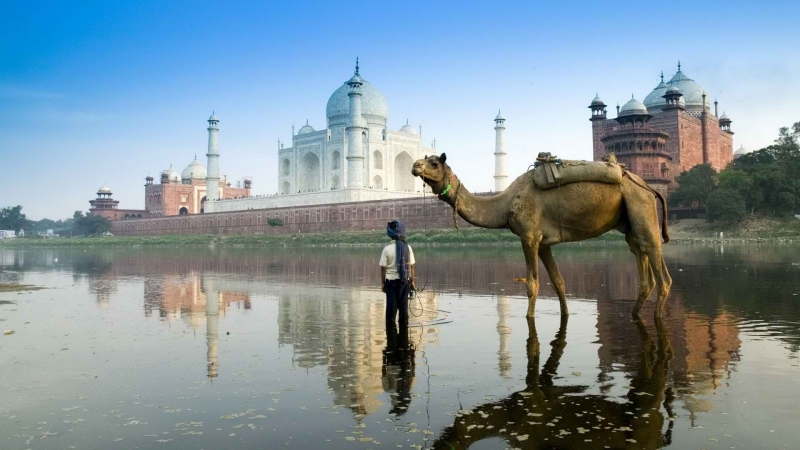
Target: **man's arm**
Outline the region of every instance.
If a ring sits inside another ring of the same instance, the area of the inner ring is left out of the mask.
[[[415,284],[415,264],[411,264],[410,266],[411,274],[411,287],[412,289],[416,289]]]
[[[386,276],[386,267],[382,266],[381,267],[381,288],[382,292],[386,292],[385,288]],[[412,268],[412,272],[413,274],[413,270]]]

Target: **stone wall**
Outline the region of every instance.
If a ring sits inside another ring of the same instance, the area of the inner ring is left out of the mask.
[[[453,228],[452,208],[432,195],[422,198],[402,199],[283,208],[264,209],[128,220],[114,223],[111,232],[118,236],[142,236],[208,234],[267,234],[383,230],[391,219],[402,220],[410,230]],[[284,226],[269,226],[268,219],[282,219]],[[472,226],[459,218],[459,226],[464,228]]]

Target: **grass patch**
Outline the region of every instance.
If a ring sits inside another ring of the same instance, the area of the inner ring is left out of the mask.
[[[46,288],[32,285],[16,284],[0,284],[0,293],[7,292],[32,291],[40,290]]]

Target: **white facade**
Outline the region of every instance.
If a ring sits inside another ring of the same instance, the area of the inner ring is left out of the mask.
[[[414,161],[423,157],[425,153],[432,154],[433,150],[422,146],[420,136],[411,126],[404,126],[397,131],[387,129],[388,106],[384,98],[368,81],[364,80],[357,74],[333,93],[327,104],[327,128],[318,131],[306,124],[292,139],[292,147],[280,148],[278,153],[279,175],[277,190],[279,195],[302,194],[350,188],[365,188],[384,192],[381,198],[392,198],[394,192],[415,193],[422,194],[423,183],[410,173]]]

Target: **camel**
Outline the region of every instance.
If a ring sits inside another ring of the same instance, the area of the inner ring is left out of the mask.
[[[537,255],[541,259],[559,299],[561,315],[568,315],[564,281],[557,267],[551,247],[560,243],[590,239],[615,229],[623,233],[631,251],[637,258],[639,278],[639,293],[632,315],[637,316],[653,289],[657,287],[656,317],[662,316],[672,281],[663,259],[661,241],[668,242],[666,201],[659,193],[649,188],[641,178],[626,170],[620,184],[609,184],[593,182],[576,182],[544,190],[538,189],[533,180],[533,170],[529,170],[512,182],[506,190],[493,196],[475,196],[466,189],[447,163],[446,153],[417,160],[413,165],[412,174],[421,178],[439,198],[449,204],[467,222],[477,227],[497,229],[508,229],[520,237],[527,268],[526,288],[528,299],[527,318],[533,318],[539,287],[539,280]],[[654,196],[661,202],[663,217],[660,231]]]
[[[590,387],[553,382],[558,378],[557,370],[566,345],[566,327],[569,316],[561,316],[561,325],[551,345],[551,353],[540,371],[540,350],[538,337],[533,319],[528,319],[529,333],[527,344],[528,364],[525,388],[503,399],[474,407],[469,413],[459,415],[451,426],[447,426],[432,445],[432,449],[466,449],[478,442],[493,438],[501,438],[512,445],[532,449],[572,448],[591,449],[613,448],[618,449],[653,449],[671,445],[673,424],[673,397],[666,392],[668,365],[673,353],[669,338],[662,319],[655,319],[657,338],[656,342],[640,319],[635,320],[642,346],[640,363],[626,396],[627,402],[612,400],[605,395],[588,393]],[[667,413],[667,418],[661,412],[662,404]],[[666,421],[668,430],[662,432]]]

